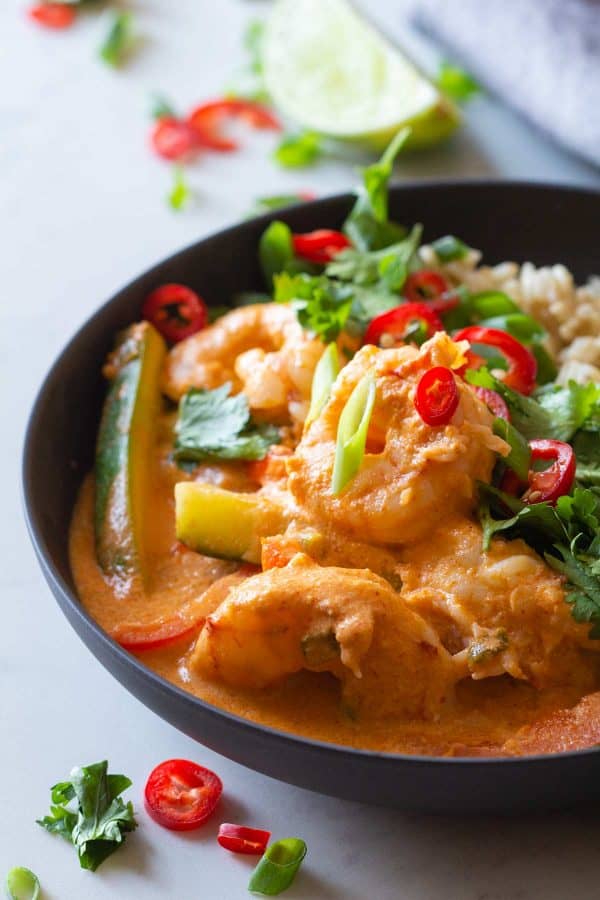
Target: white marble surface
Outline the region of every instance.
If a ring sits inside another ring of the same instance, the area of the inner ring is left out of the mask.
[[[37,871],[51,900],[188,897],[228,900],[245,897],[250,862],[224,853],[213,840],[219,819],[267,825],[276,835],[297,834],[308,840],[309,856],[289,896],[298,900],[384,900],[401,897],[405,900],[560,900],[597,895],[597,821],[592,814],[497,820],[432,819],[338,801],[279,784],[216,756],[175,731],[134,700],[90,655],[64,620],[43,582],[25,532],[20,508],[19,463],[23,428],[36,386],[64,341],[102,300],[155,260],[242,215],[256,195],[304,187],[326,194],[353,184],[351,167],[331,162],[298,174],[278,172],[268,160],[269,138],[244,134],[245,151],[234,157],[206,157],[189,173],[198,195],[196,208],[176,217],[163,205],[170,172],[146,150],[148,93],[160,89],[182,106],[220,91],[239,59],[239,36],[245,19],[264,10],[267,4],[228,0],[137,1],[137,19],[147,41],[127,70],[116,73],[101,67],[93,53],[104,25],[93,16],[68,34],[46,34],[24,20],[21,0],[4,0],[0,8],[0,137],[1,205],[0,390],[2,394],[1,588],[3,616],[0,632],[0,875],[18,863]],[[134,779],[133,797],[142,827],[96,875],[81,871],[70,846],[38,829],[33,820],[47,810],[49,785],[67,774],[72,765],[104,758]],[[501,175],[600,184],[599,174],[552,147],[488,98],[470,107],[467,126],[452,146],[403,164],[398,176]],[[140,802],[145,776],[159,760],[187,755],[217,770],[227,790],[220,814],[196,835],[170,835],[147,819]],[[367,5],[382,23],[401,34],[397,5],[380,0]],[[436,54],[418,38],[407,37],[428,59]]]

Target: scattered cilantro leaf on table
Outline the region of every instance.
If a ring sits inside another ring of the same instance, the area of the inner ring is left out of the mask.
[[[459,66],[446,61],[441,63],[436,82],[438,87],[446,94],[454,100],[460,103],[468,101],[474,96],[482,92],[481,87],[475,79],[465,70]]]

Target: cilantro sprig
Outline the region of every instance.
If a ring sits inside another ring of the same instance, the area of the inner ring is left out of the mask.
[[[57,784],[52,787],[50,813],[36,822],[51,833],[60,835],[74,845],[82,868],[95,871],[101,863],[119,848],[124,841],[127,833],[133,831],[137,826],[131,801],[125,803],[119,795],[133,783],[126,776],[118,774],[108,774],[108,761],[102,761],[91,765],[73,768],[69,780]]]
[[[213,390],[192,389],[185,394],[180,403],[173,454],[174,460],[184,467],[210,459],[236,459],[255,460],[264,458],[269,447],[280,440],[279,429],[271,425],[252,423],[247,398],[242,394],[230,395],[231,385],[227,383]]]

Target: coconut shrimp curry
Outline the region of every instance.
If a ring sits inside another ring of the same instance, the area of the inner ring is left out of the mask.
[[[108,390],[98,436],[96,466],[81,488],[71,529],[71,566],[83,605],[112,637],[168,680],[215,705],[258,722],[330,742],[386,751],[444,755],[515,755],[589,746],[600,741],[600,557],[598,476],[600,388],[595,384],[558,386],[543,329],[502,292],[469,292],[449,274],[448,265],[469,249],[450,236],[429,245],[425,269],[418,227],[409,232],[378,214],[374,198],[364,189],[343,230],[293,234],[282,221],[270,224],[259,247],[270,295],[225,312],[208,325],[208,309],[195,292],[181,285],[162,285],[144,300],[141,320],[119,335],[104,368]]]

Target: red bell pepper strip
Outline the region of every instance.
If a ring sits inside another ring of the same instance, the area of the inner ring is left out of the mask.
[[[441,426],[449,423],[457,408],[459,401],[459,394],[454,374],[448,367],[438,366],[427,371],[421,378],[417,386],[414,401],[415,408],[424,422],[431,426]]]
[[[537,373],[537,363],[534,355],[529,349],[505,331],[482,326],[475,325],[461,329],[452,336],[455,341],[466,340],[471,343],[487,345],[498,349],[508,362],[508,370],[502,373],[499,377],[507,386],[525,395],[529,395],[534,390]],[[468,368],[473,368],[474,357],[471,358],[460,374]]]
[[[372,320],[367,329],[363,340],[363,344],[373,344],[377,346],[382,345],[382,340],[386,335],[390,346],[403,342],[410,322],[419,322],[425,325],[427,332],[427,337],[431,337],[435,332],[445,329],[442,321],[436,312],[432,310],[428,304],[420,302],[403,304],[377,316]]]
[[[332,261],[338,253],[352,246],[350,241],[343,232],[326,229],[319,229],[308,233],[296,234],[292,236],[294,252],[298,255],[314,263],[325,264]]]

